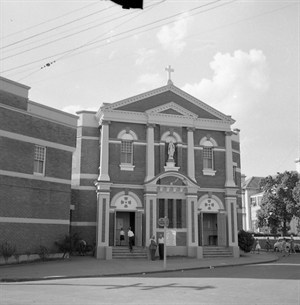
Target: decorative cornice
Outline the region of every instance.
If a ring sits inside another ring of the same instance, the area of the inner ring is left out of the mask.
[[[131,112],[116,110],[116,109],[132,103],[137,101],[151,97],[165,92],[170,91],[176,94],[197,106],[203,109],[217,117],[224,123],[225,122],[230,125],[236,122],[231,117],[224,114],[215,109],[194,97],[180,89],[172,84],[168,84],[168,85],[146,92],[114,103],[110,104],[104,104],[99,110],[96,115],[99,121],[103,117],[104,113],[107,115],[111,112],[118,112],[119,114],[126,113],[126,117]],[[209,120],[212,121],[218,121],[216,120]]]
[[[174,102],[170,102],[148,110],[147,109],[146,113],[151,114],[158,114],[169,115],[165,113],[160,113],[166,110],[170,109],[174,110],[184,116],[195,118],[199,117],[198,116],[192,112],[191,112],[184,108]],[[177,114],[171,114],[172,116]]]

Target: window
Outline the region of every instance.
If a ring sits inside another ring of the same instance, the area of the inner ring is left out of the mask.
[[[134,145],[134,140],[138,140],[136,135],[133,131],[128,128],[125,129],[127,130],[122,130],[119,134],[117,138],[121,140],[120,157],[120,165],[119,165],[121,170],[129,171],[133,171],[135,166],[133,164]]]
[[[206,175],[214,176],[216,172],[214,169],[214,147],[216,146],[216,142],[211,138],[204,137],[200,142],[200,146],[201,145],[203,149],[202,154],[203,170],[203,174]]]
[[[122,140],[121,145],[121,163],[130,164],[134,163],[133,162],[133,142],[128,140]]]
[[[213,169],[213,151],[211,147],[204,147],[203,150],[203,168],[206,169]]]
[[[167,216],[169,220],[169,224],[168,228],[186,228],[186,205],[185,200],[177,199],[159,199],[158,202],[158,206],[157,210],[158,214],[158,218],[163,218]]]
[[[45,164],[46,148],[41,146],[36,145],[35,147],[34,158],[34,173],[37,174],[44,175],[45,169]]]

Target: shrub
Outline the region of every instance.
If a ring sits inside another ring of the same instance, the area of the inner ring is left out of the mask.
[[[15,246],[10,244],[9,242],[5,241],[1,246],[1,247],[0,251],[3,256],[5,260],[5,262],[6,264],[9,258],[10,257],[16,252],[16,248]]]
[[[49,251],[47,247],[42,245],[40,245],[38,250],[38,254],[39,256],[43,261],[47,259],[49,255]]]
[[[62,241],[56,241],[55,244],[58,247],[59,251],[63,252],[63,259],[68,252],[71,255],[74,250],[76,250],[76,246],[78,242],[80,239],[79,235],[75,233],[76,234],[70,235],[66,235]]]
[[[243,230],[240,230],[238,234],[238,244],[240,249],[247,253],[248,252],[250,252],[252,248],[252,246],[255,240],[252,236],[252,234]]]

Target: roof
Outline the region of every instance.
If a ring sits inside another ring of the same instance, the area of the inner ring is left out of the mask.
[[[253,176],[248,179],[247,178],[243,184],[242,183],[242,188],[245,189],[255,189],[259,190],[260,188],[260,183],[263,178],[264,180],[264,177],[257,177]]]
[[[236,122],[229,116],[224,114],[205,103],[187,93],[170,83],[165,86],[119,101],[110,104],[104,103],[100,108],[97,114],[97,118],[100,120],[114,120],[121,117],[125,118],[129,118],[133,121],[147,121],[151,123],[151,119],[155,117],[154,122],[165,122],[172,118],[177,122],[179,120],[194,121],[196,126],[201,123],[212,124],[208,122],[213,122],[217,126],[223,126],[224,129]]]

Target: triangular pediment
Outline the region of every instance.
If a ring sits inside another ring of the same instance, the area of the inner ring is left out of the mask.
[[[171,115],[175,115],[191,117],[197,118],[197,115],[184,108],[177,104],[173,102],[170,102],[154,108],[147,110],[146,113],[151,114],[160,114]]]
[[[99,119],[105,113],[135,113],[141,115],[154,115],[161,116],[165,115],[177,117],[180,116],[187,118],[221,121],[227,124],[233,124],[235,121],[229,116],[222,113],[205,103],[188,94],[172,84],[168,84],[167,86],[161,87],[127,99],[122,100],[118,102],[110,104],[105,104],[99,109],[98,114]]]

